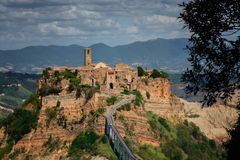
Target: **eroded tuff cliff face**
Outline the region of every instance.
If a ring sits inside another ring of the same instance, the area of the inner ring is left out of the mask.
[[[118,111],[115,118],[116,126],[119,132],[124,139],[128,139],[128,136],[126,135],[130,135],[134,140],[136,142],[140,144],[147,144],[155,146],[159,146],[159,142],[155,136],[153,132],[152,134],[150,127],[148,123],[147,115],[142,106],[134,106],[132,103],[131,108],[131,110],[127,111]]]
[[[138,86],[139,90],[145,99],[144,108],[147,111],[151,111],[156,114],[162,117],[167,118],[177,123],[180,121],[188,120],[189,121],[195,123],[206,136],[211,139],[215,139],[219,143],[226,141],[229,137],[227,130],[233,127],[236,121],[238,115],[237,110],[232,107],[220,105],[218,104],[211,107],[203,108],[200,103],[194,102],[189,102],[171,94],[170,89],[170,82],[166,79],[156,78],[158,79],[153,79],[143,80],[139,81]],[[122,113],[128,118],[130,113],[131,116],[131,111],[126,113]],[[149,97],[147,97],[147,92],[151,93]],[[136,113],[132,112],[132,116]]]
[[[181,101],[184,105],[184,112],[185,114],[184,119],[185,119],[196,124],[207,137],[211,139],[215,139],[218,143],[220,143],[224,142],[229,139],[229,136],[227,130],[232,128],[234,126],[238,116],[238,112],[235,108],[218,104],[216,104],[210,107],[202,107],[200,103],[196,102],[189,102],[183,99],[181,99]]]
[[[147,79],[140,79],[137,84],[137,88],[141,93],[146,100],[158,102],[169,98],[171,94],[170,88],[171,88],[169,79],[163,78],[149,78]]]
[[[76,96],[76,91],[69,92],[68,89],[69,85],[69,81],[67,80],[60,81],[60,83],[56,85],[50,80],[46,81],[38,84],[39,91],[43,85],[47,84],[52,87],[60,87],[63,89],[56,95],[50,95],[39,97],[41,102],[41,107],[38,118],[38,123],[36,129],[32,129],[30,133],[26,135],[14,145],[12,153],[22,149],[22,152],[18,155],[17,159],[24,159],[27,155],[33,159],[66,159],[69,147],[73,140],[81,131],[92,125],[99,134],[104,134],[104,130],[105,120],[103,115],[97,117],[93,117],[93,115],[99,108],[103,106],[106,100],[105,96],[98,93],[93,94],[93,96],[89,98],[85,93],[81,93],[77,98]],[[32,107],[25,106],[29,109]]]

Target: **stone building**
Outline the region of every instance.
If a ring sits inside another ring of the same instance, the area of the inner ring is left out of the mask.
[[[124,89],[128,89],[131,90],[136,89],[137,83],[138,78],[137,69],[130,66],[126,64],[116,64],[113,68],[108,65],[102,62],[95,64],[92,63],[92,52],[91,48],[86,48],[84,51],[84,66],[78,67],[57,67],[53,68],[53,71],[64,71],[65,69],[69,69],[73,71],[77,71],[78,75],[81,79],[81,83],[93,86],[99,85],[102,92],[107,92],[111,91],[120,92],[124,90]]]

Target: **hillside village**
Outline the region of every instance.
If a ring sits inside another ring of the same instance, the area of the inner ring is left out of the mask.
[[[113,67],[101,62],[94,64],[92,62],[92,53],[91,48],[86,48],[84,52],[84,66],[76,67],[60,67],[46,68],[37,82],[36,93],[24,102],[21,109],[17,109],[4,120],[1,123],[0,137],[1,141],[0,158],[23,159],[90,159],[94,160],[107,159],[111,160],[118,159],[153,159],[157,158],[169,160],[174,158],[171,153],[173,150],[182,159],[192,158],[200,160],[197,153],[201,153],[207,160],[210,157],[217,160],[224,152],[221,147],[221,143],[228,138],[226,128],[231,127],[237,114],[234,109],[216,106],[206,111],[199,106],[192,108],[193,105],[186,102],[171,94],[171,84],[165,72],[154,70],[150,70],[144,71],[141,67],[135,68],[125,64],[117,64]],[[224,110],[227,114],[223,121],[219,119],[219,115]],[[196,147],[186,148],[184,140]],[[210,117],[209,113],[214,111],[214,117]]]

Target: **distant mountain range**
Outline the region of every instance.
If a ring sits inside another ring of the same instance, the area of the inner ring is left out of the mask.
[[[187,43],[187,39],[180,38],[178,39],[156,39],[147,41],[139,42],[135,42],[130,44],[113,47],[108,46],[102,43],[95,44],[88,47],[91,47],[93,51],[93,62],[96,63],[101,61],[107,63],[111,65],[118,63],[127,63],[136,66],[140,65],[146,68],[159,68],[171,72],[180,72],[185,69],[188,65],[187,60],[187,56],[185,48]],[[13,71],[22,72],[39,73],[44,68],[50,66],[79,66],[83,65],[84,46],[77,45],[63,46],[56,46],[52,45],[50,46],[31,46],[24,48],[16,50],[0,50],[0,71]]]

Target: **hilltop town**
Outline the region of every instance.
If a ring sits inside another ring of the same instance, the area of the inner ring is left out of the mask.
[[[68,70],[76,73],[81,80],[81,84],[91,86],[95,86],[99,87],[101,93],[112,94],[118,94],[126,90],[133,90],[137,89],[143,94],[141,95],[146,95],[146,92],[151,92],[152,96],[150,94],[149,99],[153,99],[158,100],[162,98],[168,98],[170,95],[170,85],[169,80],[164,78],[156,80],[150,79],[149,80],[150,85],[146,88],[142,83],[147,83],[148,80],[143,78],[144,76],[138,76],[138,72],[137,68],[132,67],[127,64],[116,64],[113,68],[102,62],[95,64],[92,63],[92,52],[91,48],[86,48],[84,52],[84,66],[78,67],[55,67],[49,70],[48,71],[50,75],[55,75],[61,72]],[[150,76],[152,71],[149,70],[145,72],[145,77]],[[159,74],[159,79],[161,76]]]

